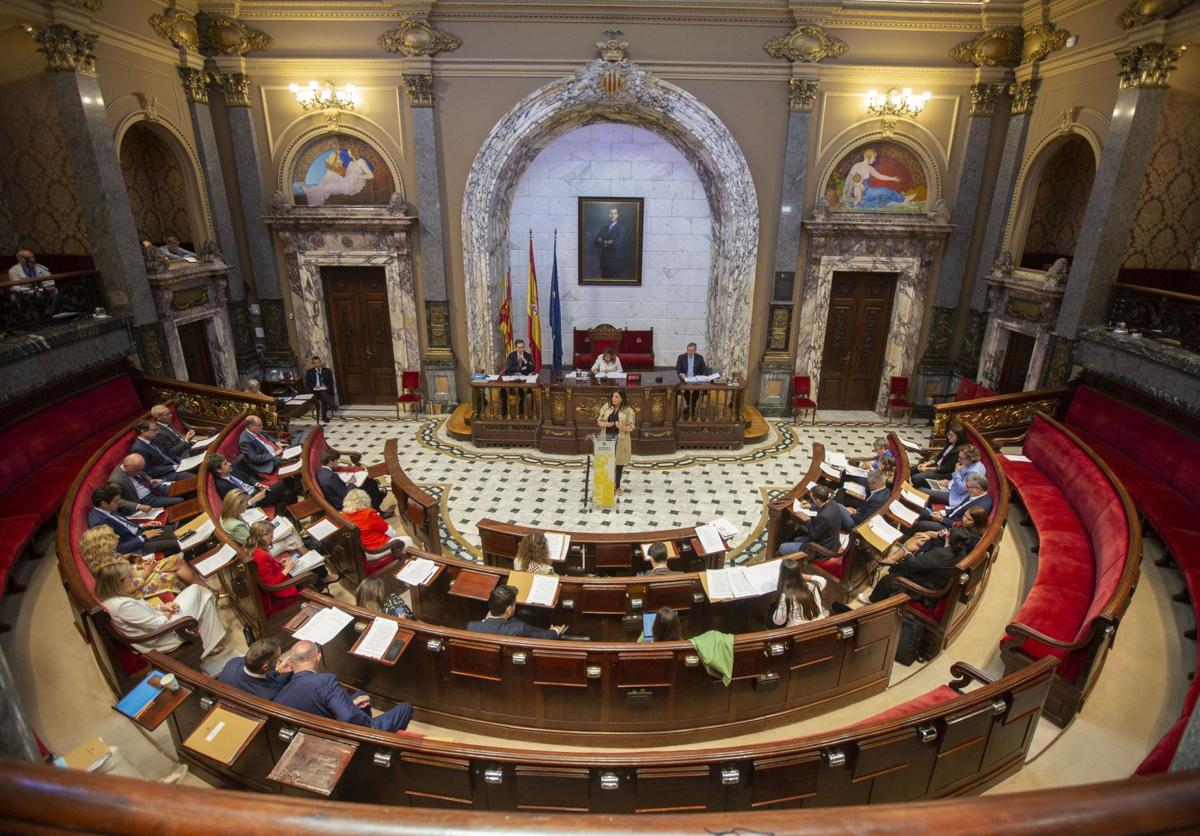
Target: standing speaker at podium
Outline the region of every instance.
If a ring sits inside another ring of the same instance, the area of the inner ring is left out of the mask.
[[[610,398],[610,402],[602,407],[599,413],[598,425],[603,431],[606,438],[616,438],[615,492],[618,496],[624,494],[620,486],[624,466],[631,462],[631,433],[635,425],[636,417],[633,409],[626,405],[623,393],[619,390],[614,390]]]

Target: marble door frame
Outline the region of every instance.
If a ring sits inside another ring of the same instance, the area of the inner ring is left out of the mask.
[[[598,122],[630,123],[654,132],[675,146],[694,167],[708,198],[713,225],[706,337],[710,362],[725,372],[745,373],[749,362],[753,288],[757,271],[759,222],[757,197],[749,166],[733,135],[713,111],[689,93],[646,72],[628,60],[612,61],[597,58],[571,75],[546,83],[519,102],[496,124],[482,144],[467,179],[462,214],[465,303],[471,368],[495,368],[500,350],[497,323],[500,287],[509,266],[508,221],[513,194],[521,174],[542,148],[570,129]]]

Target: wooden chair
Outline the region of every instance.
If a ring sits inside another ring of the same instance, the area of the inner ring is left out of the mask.
[[[404,370],[401,375],[401,391],[395,402],[398,420],[400,416],[401,404],[406,405],[414,404],[412,413],[414,420],[418,417],[421,410],[420,379],[420,370]]]
[[[887,414],[890,419],[894,410],[905,413],[906,422],[910,424],[913,406],[909,393],[909,378],[894,376],[889,378],[887,409]]]
[[[797,423],[800,413],[809,413],[811,417],[811,423],[815,424],[815,420],[817,408],[817,403],[811,399],[811,377],[806,375],[796,375],[793,379],[792,404],[793,424]]]

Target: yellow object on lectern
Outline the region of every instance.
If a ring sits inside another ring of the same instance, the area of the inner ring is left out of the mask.
[[[593,441],[593,504],[599,507],[612,508],[615,504],[615,467],[616,461],[615,440],[609,440],[597,436]]]

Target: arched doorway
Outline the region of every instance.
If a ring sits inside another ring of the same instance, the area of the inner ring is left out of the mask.
[[[462,219],[466,301],[471,369],[495,367],[499,340],[496,324],[500,284],[509,266],[508,225],[516,183],[535,156],[553,140],[575,127],[602,122],[632,124],[654,132],[675,147],[697,172],[710,208],[712,231],[705,338],[713,362],[724,371],[745,373],[748,365],[752,291],[757,263],[758,223],[757,197],[747,162],[731,133],[713,112],[692,95],[639,69],[632,62],[597,59],[570,76],[548,83],[525,98],[497,123],[482,145],[467,180]]]
[[[1018,263],[1023,268],[1046,271],[1060,258],[1071,260],[1082,226],[1096,169],[1096,160],[1091,145],[1080,134],[1071,134],[1060,142],[1043,150],[1047,157],[1038,169],[1038,177]]]
[[[189,210],[190,172],[186,175],[177,155],[161,132],[148,121],[131,124],[121,140],[119,156],[130,204],[139,235],[161,245],[168,237],[176,237],[189,249],[198,252],[203,242],[203,224],[195,222]]]

